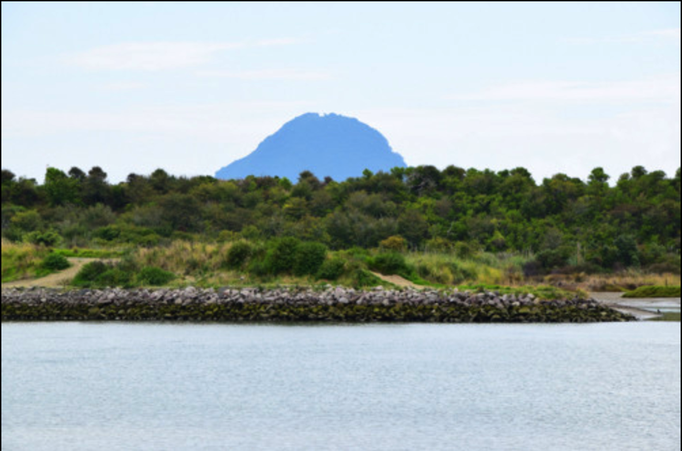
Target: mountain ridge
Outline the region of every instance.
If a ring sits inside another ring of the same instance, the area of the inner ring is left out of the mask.
[[[380,132],[357,119],[333,113],[322,115],[311,112],[298,116],[284,124],[279,130],[265,138],[254,151],[245,157],[234,161],[216,172],[215,177],[221,179],[240,179],[249,175],[286,177],[295,181],[302,170],[308,170],[320,178],[329,176],[338,181],[360,176],[366,168],[374,172],[382,170],[387,171],[396,166],[407,167],[401,155],[393,151],[387,140]]]

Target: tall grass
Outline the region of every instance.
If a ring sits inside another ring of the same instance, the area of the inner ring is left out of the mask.
[[[34,277],[39,273],[42,261],[47,256],[49,252],[46,248],[27,243],[12,243],[3,239],[2,242],[2,283],[10,282],[16,280]]]
[[[680,276],[671,273],[655,274],[648,273],[635,269],[627,269],[627,270],[609,274],[600,274],[584,275],[583,273],[578,281],[583,286],[590,291],[624,291],[633,290],[642,286],[680,286]]]
[[[196,243],[184,241],[173,241],[170,245],[150,248],[140,248],[134,253],[133,258],[140,266],[154,266],[181,275],[204,275],[224,269],[226,265],[226,254],[233,243]]]
[[[517,286],[524,283],[522,268],[528,257],[507,255],[497,256],[493,254],[483,253],[465,258],[459,257],[452,253],[435,253],[412,252],[405,255],[406,262],[415,269],[416,273],[422,278],[433,283],[446,285],[475,284],[497,285],[504,284]]]

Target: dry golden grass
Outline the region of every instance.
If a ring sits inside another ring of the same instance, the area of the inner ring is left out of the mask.
[[[232,243],[194,243],[183,241],[174,241],[167,247],[142,248],[136,251],[134,259],[143,266],[155,266],[177,274],[182,275],[220,271],[223,267],[226,254]]]
[[[492,266],[489,261],[481,261],[473,259],[462,259],[447,253],[425,253],[413,252],[405,255],[405,259],[408,264],[416,269],[419,276],[428,281],[445,285],[455,285],[464,283],[475,284],[485,284],[496,285],[506,283],[512,274],[516,274],[511,267],[509,271]]]
[[[586,276],[582,285],[590,291],[611,291],[632,290],[638,287],[648,285],[666,286],[675,285],[680,285],[680,276],[669,273],[659,274],[649,274],[634,270],[628,270],[617,273],[604,275],[592,275]]]

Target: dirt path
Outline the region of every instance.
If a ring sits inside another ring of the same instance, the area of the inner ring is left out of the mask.
[[[375,276],[385,281],[393,284],[400,287],[424,288],[423,286],[415,284],[412,282],[400,276],[396,275],[385,275],[372,271],[371,273]]]
[[[51,288],[64,286],[66,284],[77,274],[84,265],[92,261],[101,260],[97,258],[68,258],[68,260],[72,266],[64,270],[41,278],[33,279],[28,279],[18,280],[6,283],[2,283],[2,288],[23,287],[42,287]]]

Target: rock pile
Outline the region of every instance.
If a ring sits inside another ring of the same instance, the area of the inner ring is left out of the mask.
[[[129,290],[117,288],[98,290],[89,289],[65,291],[39,288],[2,290],[2,321],[21,320],[115,320],[256,321],[301,322],[306,321],[367,322],[586,322],[627,321],[635,318],[602,305],[593,299],[540,300],[531,295],[501,295],[496,292],[475,293],[452,291],[420,290],[385,290],[380,287],[365,291],[339,287],[329,287],[322,291],[311,289],[294,289],[224,288],[216,290],[189,287],[181,289],[139,289]]]

